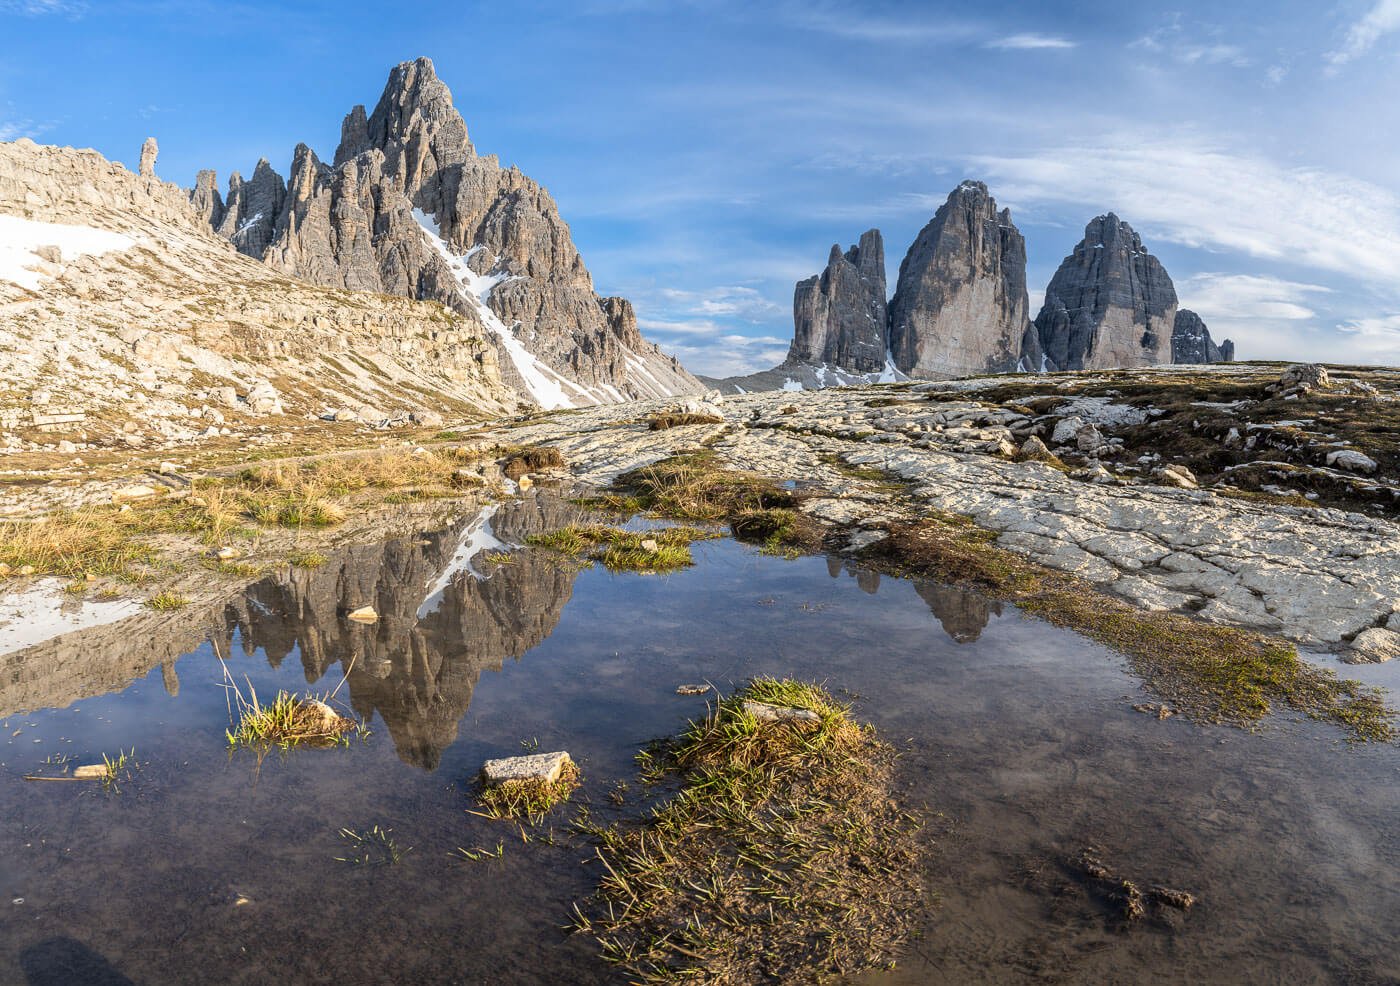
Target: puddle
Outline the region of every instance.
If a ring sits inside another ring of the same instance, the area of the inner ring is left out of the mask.
[[[861,980],[869,983],[1140,982],[1391,982],[1400,977],[1393,932],[1400,908],[1400,749],[1346,747],[1323,725],[1275,719],[1258,735],[1133,713],[1142,691],[1113,653],[970,592],[882,577],[834,558],[777,559],[726,540],[696,543],[697,567],[664,578],[577,570],[546,551],[514,550],[504,565],[482,555],[586,516],[558,498],[519,500],[445,530],[339,551],[323,567],[269,577],[212,609],[137,637],[120,622],[86,629],[0,659],[0,907],[0,982],[611,983],[625,981],[597,959],[592,943],[562,933],[570,905],[598,879],[583,843],[523,844],[510,827],[468,815],[470,782],[484,759],[540,749],[568,749],[584,770],[582,797],[602,820],[618,813],[605,796],[618,779],[634,780],[632,756],[649,738],[674,732],[705,700],[675,695],[677,684],[775,674],[822,680],[905,751],[899,768],[910,797],[942,813],[928,828],[936,849],[924,878],[939,901],[899,970]],[[218,656],[260,695],[332,688],[373,730],[346,747],[256,758],[226,750],[227,703]],[[1123,874],[1195,892],[1199,905],[1126,928],[1063,862],[1091,843]],[[140,767],[116,794],[95,785],[23,782],[56,755],[87,763],[134,746]],[[339,831],[380,826],[407,852],[396,866],[348,867]],[[502,858],[455,863],[450,852],[502,843]],[[343,614],[363,604],[377,608],[378,624],[352,624]]]

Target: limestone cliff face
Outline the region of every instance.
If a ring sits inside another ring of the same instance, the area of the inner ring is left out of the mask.
[[[1234,343],[1226,338],[1218,347],[1212,339],[1209,330],[1198,314],[1186,309],[1181,309],[1176,314],[1171,341],[1171,362],[1178,364],[1202,364],[1234,361]]]
[[[872,229],[861,235],[859,243],[843,254],[838,244],[832,247],[827,266],[822,273],[797,283],[794,297],[794,337],[786,363],[824,364],[856,373],[879,372],[886,364],[887,291],[883,242],[879,229]]]
[[[1044,305],[1035,321],[1038,342],[1052,368],[1062,370],[1097,369],[1158,364],[1169,362],[1178,304],[1175,288],[1161,263],[1145,249],[1139,236],[1128,224],[1111,213],[1093,219],[1086,228],[1085,236],[1058,268],[1048,287]]]
[[[937,378],[1013,370],[1019,362],[1030,306],[1026,286],[1026,254],[1024,238],[1012,222],[1008,209],[999,211],[985,184],[968,180],[955,189],[918,236],[902,262],[894,296],[889,307],[889,344],[895,367],[912,376]]]
[[[342,122],[341,142],[329,167],[303,144],[296,149],[287,185],[261,161],[249,183],[232,179],[218,231],[243,252],[289,274],[317,283],[439,301],[459,311],[479,313],[496,337],[503,371],[527,396],[546,406],[569,406],[698,391],[701,385],[675,361],[641,338],[630,310],[596,295],[590,275],[549,192],[514,167],[502,168],[495,156],[478,156],[450,94],[427,58],[396,65],[372,114],[356,105]],[[196,188],[201,203],[211,198]]]

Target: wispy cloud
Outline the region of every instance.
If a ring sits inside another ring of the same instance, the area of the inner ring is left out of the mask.
[[[835,2],[816,3],[808,2],[784,4],[780,9],[782,18],[797,28],[848,40],[886,44],[919,44],[964,42],[974,38],[982,31],[978,25],[945,16],[937,18],[889,17],[878,15],[858,5]]]
[[[1315,318],[1317,313],[1309,306],[1310,296],[1333,293],[1330,287],[1259,275],[1237,275],[1207,272],[1191,276],[1178,284],[1178,293],[1184,306],[1192,309],[1208,321],[1259,320],[1303,321]]]
[[[1327,60],[1335,67],[1339,67],[1367,53],[1384,36],[1400,29],[1400,0],[1379,0],[1362,18],[1350,25],[1342,45],[1337,49],[1327,54]]]
[[[1172,13],[1161,27],[1129,43],[1128,47],[1164,55],[1183,64],[1227,65],[1241,68],[1253,65],[1253,60],[1240,45],[1221,39],[1220,30],[1195,24],[1188,26],[1180,13]]]
[[[85,0],[0,0],[0,13],[14,13],[30,16],[59,15],[70,17],[79,17],[87,12],[88,4]]]
[[[985,46],[989,48],[1009,50],[1064,49],[1071,49],[1077,47],[1078,43],[1061,37],[1032,33],[1020,33],[988,41]]]
[[[1390,295],[1400,294],[1400,201],[1393,192],[1348,176],[1314,169],[1283,167],[1263,158],[1234,153],[1201,140],[1140,133],[1114,133],[1090,143],[1047,148],[1029,156],[972,158],[974,166],[987,176],[998,198],[1016,205],[1053,203],[1082,205],[1097,212],[1112,209],[1150,236],[1211,251],[1234,251],[1254,257],[1342,275]]]

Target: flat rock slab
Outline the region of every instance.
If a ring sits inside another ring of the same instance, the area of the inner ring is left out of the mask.
[[[481,772],[487,786],[496,786],[504,783],[536,779],[546,783],[551,783],[558,780],[565,766],[573,762],[566,751],[554,752],[491,760],[486,761]]]
[[[347,618],[353,621],[364,623],[373,623],[377,621],[379,616],[376,610],[370,606],[364,606],[347,613]]]
[[[1400,657],[1400,633],[1385,628],[1370,628],[1360,633],[1353,639],[1351,653],[1343,659],[1350,664],[1383,663]]]
[[[779,706],[752,701],[745,701],[743,705],[744,711],[762,721],[817,723],[821,718],[814,712],[810,710]]]
[[[100,780],[106,778],[109,774],[109,770],[105,764],[93,764],[91,765],[82,765],[75,768],[72,775],[74,779],[87,780]]]

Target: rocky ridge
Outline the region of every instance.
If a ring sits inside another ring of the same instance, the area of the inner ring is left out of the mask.
[[[888,302],[881,344],[867,315],[880,309],[884,297],[873,292],[884,277],[864,269],[856,279],[854,264],[868,261],[867,241],[878,242],[879,230],[871,230],[845,256],[834,246],[825,272],[797,284],[794,308],[794,340],[786,361],[772,370],[703,382],[728,394],[777,389],[797,390],[896,381],[908,378],[945,379],[982,374],[1233,361],[1235,347],[1228,339],[1216,347],[1199,315],[1179,308],[1172,280],[1131,227],[1110,213],[1089,223],[1084,239],[1063,262],[1048,287],[1044,304],[1034,323],[1029,319],[1025,241],[1006,208],[1000,210],[984,183],[967,180],[957,187],[918,235],[901,263],[894,297]]]
[[[590,276],[550,193],[515,167],[503,168],[495,156],[478,156],[449,92],[426,57],[396,65],[374,110],[356,105],[342,122],[341,141],[329,165],[304,144],[297,146],[286,182],[262,159],[248,182],[233,174],[226,199],[219,198],[213,173],[203,173],[190,195],[209,225],[246,255],[285,273],[321,285],[437,301],[485,324],[496,346],[504,377],[529,399],[549,409],[698,392],[702,387],[679,364],[641,337],[631,305],[623,298],[598,298]]]
[[[501,381],[495,351],[479,318],[434,303],[306,284],[247,259],[207,228],[182,189],[151,176],[139,176],[91,151],[41,146],[23,139],[0,145],[0,237],[21,261],[0,271],[0,347],[7,352],[0,408],[0,449],[24,450],[52,443],[78,451],[88,446],[181,444],[223,434],[266,431],[270,422],[286,427],[299,418],[335,418],[372,424],[498,414],[516,407],[515,394]]]

